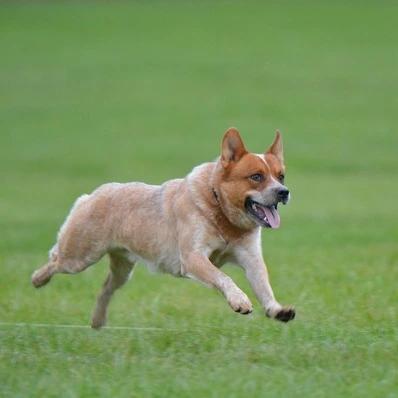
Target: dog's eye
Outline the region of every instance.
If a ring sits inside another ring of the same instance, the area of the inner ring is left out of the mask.
[[[264,180],[264,176],[262,174],[258,173],[252,175],[251,174],[250,179],[256,182],[262,182]]]
[[[282,184],[283,182],[284,184],[285,176],[284,174],[280,174],[279,179],[279,180]]]

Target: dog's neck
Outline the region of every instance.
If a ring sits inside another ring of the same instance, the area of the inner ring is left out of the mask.
[[[215,225],[220,232],[224,239],[224,240],[228,241],[233,240],[239,238],[248,233],[250,233],[254,230],[251,228],[246,229],[232,223],[227,215],[226,211],[225,206],[228,206],[223,201],[222,197],[217,186],[219,182],[217,179],[217,172],[221,166],[217,161],[213,166],[213,170],[209,173],[209,177],[207,182],[211,192],[209,196],[213,209],[212,214],[212,218],[214,221]]]

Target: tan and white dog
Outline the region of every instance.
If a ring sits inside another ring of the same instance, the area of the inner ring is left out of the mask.
[[[65,222],[59,231],[57,242],[50,252],[48,263],[33,273],[32,282],[35,287],[44,286],[55,273],[78,273],[97,262],[108,252],[110,259],[110,272],[98,297],[92,320],[92,328],[99,328],[105,324],[108,304],[114,291],[122,286],[129,278],[136,262],[143,262],[151,269],[198,280],[221,291],[233,310],[245,315],[252,311],[252,304],[244,292],[219,268],[228,261],[238,264],[243,268],[256,296],[264,309],[267,316],[286,322],[296,317],[292,307],[284,307],[276,301],[269,280],[261,249],[261,227],[278,228],[281,223],[277,208],[279,202],[287,203],[290,195],[284,184],[285,169],[281,136],[277,131],[274,142],[264,154],[254,154],[247,151],[237,130],[231,127],[223,137],[221,155],[217,161],[203,164],[197,167],[183,179],[169,180],[159,187],[137,182],[121,184],[111,183],[103,185],[92,193],[78,198]]]

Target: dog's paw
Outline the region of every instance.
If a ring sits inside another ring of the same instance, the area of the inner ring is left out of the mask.
[[[48,273],[46,269],[41,268],[41,269],[36,270],[32,275],[31,280],[32,283],[35,288],[39,288],[47,284],[50,280],[52,275]]]
[[[106,320],[103,316],[103,318],[97,317],[93,317],[92,321],[91,322],[91,328],[94,329],[98,330],[102,328],[106,324]]]
[[[242,292],[238,292],[233,294],[228,298],[228,302],[231,307],[234,311],[239,313],[242,314],[248,314],[252,312],[252,304],[247,296]]]
[[[92,316],[91,323],[91,328],[96,329],[100,329],[104,326],[106,325],[107,317],[106,310],[107,309],[101,306],[97,306],[94,311]]]
[[[284,307],[276,311],[272,314],[271,314],[267,312],[267,316],[268,316],[275,319],[285,323],[290,321],[294,319],[296,313],[294,308],[289,306],[290,307]]]

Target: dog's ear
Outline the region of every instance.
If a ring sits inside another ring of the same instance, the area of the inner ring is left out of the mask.
[[[223,137],[222,146],[221,161],[224,168],[225,168],[232,162],[238,162],[247,152],[239,133],[237,129],[230,127],[226,132]]]
[[[279,130],[276,130],[276,133],[274,141],[271,146],[267,149],[266,153],[270,153],[277,157],[277,158],[282,164],[284,163],[283,148],[282,138],[281,134]]]

